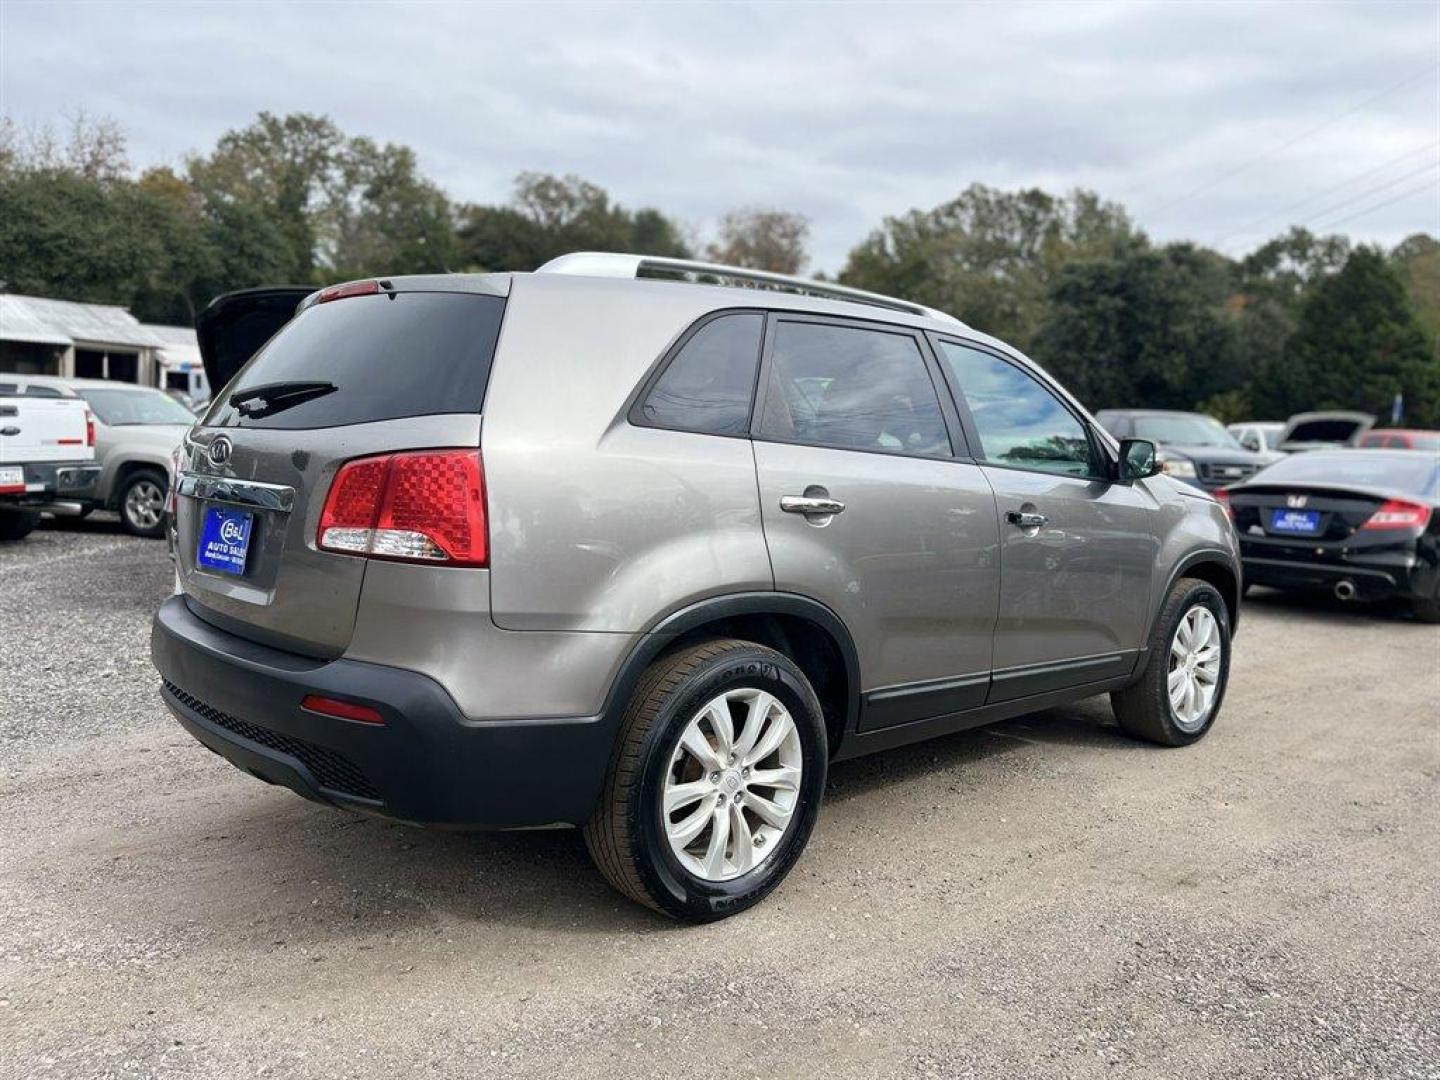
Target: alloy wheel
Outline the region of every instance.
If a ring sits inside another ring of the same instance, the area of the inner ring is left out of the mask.
[[[662,785],[662,824],[672,852],[687,872],[707,881],[724,881],[738,877],[760,867],[776,851],[798,807],[803,760],[800,736],[792,715],[776,697],[762,690],[742,687],[727,691],[705,704],[685,727],[672,754]]]
[[[1167,689],[1171,711],[1176,725],[1186,732],[1198,731],[1207,720],[1218,690],[1222,658],[1221,632],[1217,619],[1208,607],[1197,603],[1189,609],[1178,623],[1170,645]]]
[[[141,479],[132,485],[127,492],[124,505],[125,516],[132,526],[139,529],[153,529],[160,523],[164,510],[165,494],[158,484],[148,479]]]

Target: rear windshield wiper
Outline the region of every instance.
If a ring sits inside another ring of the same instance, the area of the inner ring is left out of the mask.
[[[235,392],[229,396],[229,404],[245,417],[256,417],[279,411],[336,391],[338,387],[331,382],[308,381],[289,381],[266,384]]]

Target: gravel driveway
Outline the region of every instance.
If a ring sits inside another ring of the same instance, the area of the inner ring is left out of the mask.
[[[162,543],[131,539],[99,515],[0,549],[0,1077],[727,1077],[1440,1077],[1440,630],[1385,613],[1258,595],[1246,606],[1228,700],[1214,734],[1190,750],[1155,750],[1119,736],[1101,699],[833,768],[821,822],[794,875],[760,908],[714,927],[682,928],[622,900],[598,879],[575,832],[472,834],[424,832],[344,815],[249,779],[187,737],[160,704],[148,658],[148,618],[171,585]]]

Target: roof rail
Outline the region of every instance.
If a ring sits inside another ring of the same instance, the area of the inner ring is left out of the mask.
[[[720,279],[713,282],[700,282],[796,293],[803,295],[865,304],[915,315],[959,323],[957,319],[947,313],[908,301],[828,282],[739,267],[678,258],[602,252],[575,252],[556,257],[538,268],[536,272],[585,276],[693,281],[697,278]]]

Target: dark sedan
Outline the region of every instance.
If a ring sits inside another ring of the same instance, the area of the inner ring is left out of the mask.
[[[1345,449],[1318,450],[1287,457],[1245,481],[1216,494],[1228,507],[1239,533],[1246,583],[1288,589],[1329,591],[1342,600],[1405,599],[1421,620],[1440,623],[1440,455],[1426,451]]]

